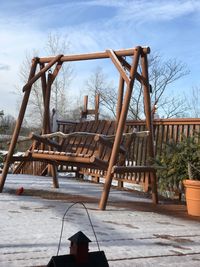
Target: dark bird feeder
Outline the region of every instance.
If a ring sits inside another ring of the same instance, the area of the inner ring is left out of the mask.
[[[89,242],[92,242],[91,241],[83,232],[79,231],[68,239],[69,240],[71,241],[70,248],[70,254],[57,256],[53,256],[49,262],[47,266],[48,267],[109,267],[104,251],[97,251],[89,252]]]

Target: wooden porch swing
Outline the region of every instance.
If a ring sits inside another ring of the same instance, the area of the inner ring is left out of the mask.
[[[0,180],[0,192],[4,191],[3,190],[10,164],[16,160],[27,162],[32,161],[40,161],[50,165],[53,178],[54,187],[59,187],[56,171],[57,165],[64,164],[81,168],[88,168],[101,170],[106,173],[104,187],[99,204],[99,209],[104,210],[106,206],[113,177],[116,173],[121,173],[150,172],[150,184],[152,192],[152,199],[154,204],[158,203],[156,174],[155,170],[150,164],[147,166],[126,166],[126,154],[129,147],[135,136],[148,133],[148,153],[150,158],[154,158],[153,135],[150,96],[150,87],[148,77],[148,63],[147,56],[150,52],[149,47],[141,47],[139,46],[132,49],[118,50],[108,50],[101,52],[87,54],[67,55],[66,56],[60,55],[53,57],[33,59],[28,81],[23,88],[24,95],[16,124]],[[105,58],[110,58],[120,75],[119,82],[117,110],[117,117],[115,122],[95,120],[95,123],[85,122],[80,123],[72,130],[75,131],[67,134],[59,133],[51,133],[50,124],[50,103],[51,87],[61,67],[64,62],[75,61],[99,59]],[[20,130],[24,117],[32,86],[38,79],[41,79],[44,107],[43,126],[41,135],[32,134],[30,137],[34,142],[30,149],[23,158],[15,158],[13,154],[19,135]],[[126,133],[124,132],[127,115],[135,79],[139,81],[143,87],[144,101],[144,107],[146,118],[146,133]],[[57,136],[62,137],[62,141],[58,143],[50,138]],[[131,57],[132,63],[128,63],[125,57]],[[141,65],[141,73],[139,73],[139,62]],[[53,72],[48,72],[49,68],[53,68]],[[38,65],[40,70],[36,72]],[[126,88],[123,87],[126,83]]]

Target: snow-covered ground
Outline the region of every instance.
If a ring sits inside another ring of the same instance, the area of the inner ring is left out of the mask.
[[[102,185],[85,182],[79,182],[74,179],[60,178],[60,189],[55,189],[51,188],[51,179],[47,177],[42,177],[18,175],[8,175],[5,185],[4,193],[0,194],[0,267],[40,266],[47,264],[51,257],[57,253],[62,220],[63,215],[73,202],[83,200],[87,208],[93,224],[101,250],[105,250],[104,251],[111,267],[142,266],[200,266],[200,221],[191,219],[186,213],[184,205],[176,206],[178,212],[164,212],[166,205],[161,203],[158,208],[152,209],[151,200],[130,192],[124,191],[111,190],[108,207],[106,211],[98,211],[98,200],[102,191]],[[77,204],[70,209],[65,218],[64,229],[60,252],[59,254],[69,254],[69,243],[68,238],[81,229],[93,242],[90,245],[90,252],[98,249],[92,229],[85,210],[81,204]],[[32,194],[36,190],[47,190],[51,199],[47,199],[37,196],[27,196],[32,188]],[[24,194],[20,195],[13,194],[17,188],[24,186]],[[65,193],[65,195],[60,195],[62,200],[58,199],[58,195],[54,195],[55,191],[60,194]]]

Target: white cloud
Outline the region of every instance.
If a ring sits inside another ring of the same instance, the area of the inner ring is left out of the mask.
[[[35,49],[42,49],[49,32],[55,31],[68,36],[72,46],[72,53],[78,53],[91,52],[104,50],[110,48],[118,49],[131,47],[134,45],[149,45],[156,49],[160,48],[167,53],[170,45],[170,49],[176,50],[186,58],[187,46],[189,41],[186,36],[187,45],[182,42],[182,35],[176,25],[176,19],[183,19],[183,26],[185,17],[188,15],[193,22],[197,26],[190,29],[191,34],[197,38],[197,31],[199,22],[200,1],[178,0],[169,1],[155,0],[150,1],[146,0],[124,0],[118,1],[114,0],[70,1],[42,0],[30,1],[16,0],[14,1],[6,1],[1,5],[0,14],[0,36],[1,36],[0,49],[0,66],[0,70],[3,72],[2,68],[7,68],[0,82],[0,94],[13,91],[15,85],[19,83],[19,79],[17,75],[20,65],[24,59],[26,52]],[[0,110],[5,107],[9,112],[9,104],[13,107],[15,99],[12,96],[12,101],[6,102],[1,99],[0,106]],[[198,38],[191,42],[191,49],[190,58],[198,49]],[[168,28],[169,23],[174,22],[173,27]],[[39,56],[46,56],[42,50]],[[169,56],[173,55],[172,51],[170,50]],[[184,47],[180,46],[181,41]],[[182,54],[181,49],[185,49]]]
[[[145,0],[123,0],[119,1],[111,0],[102,0],[100,1],[96,0],[93,1],[86,1],[86,5],[93,6],[91,5],[98,6],[102,6],[115,8],[116,14],[117,15],[111,16],[110,21],[114,22],[114,21],[122,23],[129,22],[136,23],[134,22],[144,23],[144,22],[169,20],[194,13],[198,13],[200,10],[200,0],[168,0],[170,1],[162,0],[155,0],[151,1]]]
[[[10,66],[8,64],[0,63],[0,71],[6,71],[10,69]]]

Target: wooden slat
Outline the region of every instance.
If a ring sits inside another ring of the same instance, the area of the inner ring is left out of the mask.
[[[83,140],[84,145],[81,151],[81,153],[86,154],[91,153],[89,154],[93,155],[96,147],[96,143],[94,143],[94,137],[89,136],[84,139],[86,140]],[[92,133],[95,133],[96,134],[99,124],[99,121],[93,121],[93,123],[90,123],[90,130],[88,130]]]
[[[150,166],[132,166],[128,167],[124,166],[114,166],[112,170],[112,173],[123,173],[128,172],[130,173],[135,172],[133,173],[138,172],[155,172],[155,168]]]
[[[115,130],[115,123],[111,121],[107,121],[105,127],[103,131],[103,134],[108,135],[114,134]],[[110,158],[111,152],[111,148],[107,147],[104,150],[102,157],[102,158],[104,161],[108,161]]]

